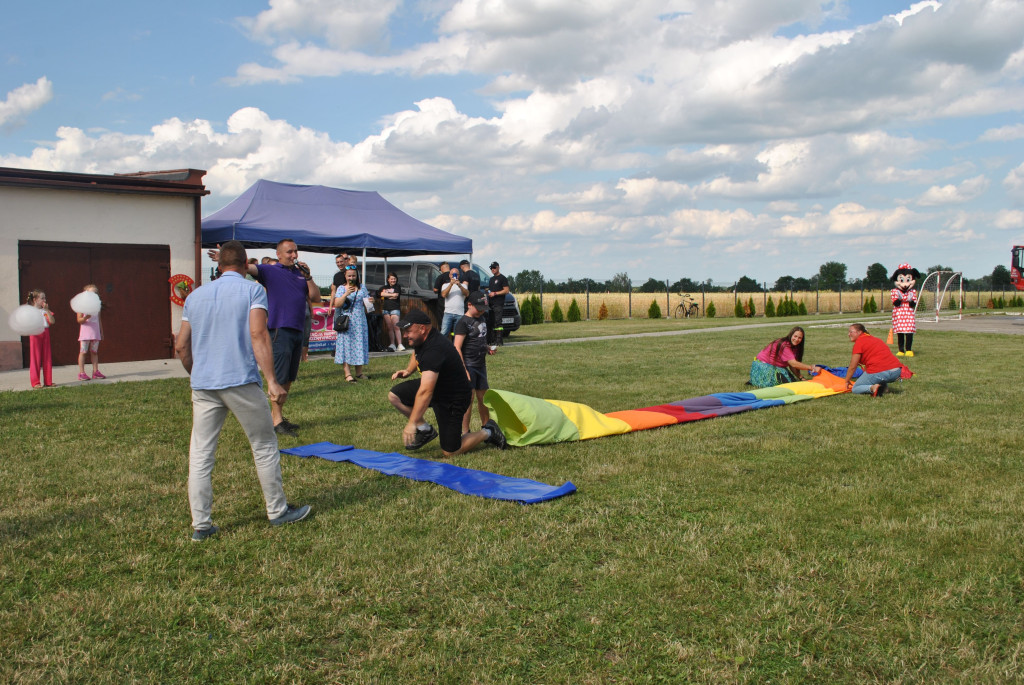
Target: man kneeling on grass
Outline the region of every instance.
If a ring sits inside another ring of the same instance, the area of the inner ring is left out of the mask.
[[[871,394],[874,398],[886,393],[889,384],[901,378],[903,365],[892,353],[884,341],[868,334],[865,327],[859,323],[850,325],[848,332],[849,339],[854,343],[851,360],[848,367],[845,380],[854,394]],[[864,366],[864,372],[855,383],[850,379],[858,366]]]
[[[470,407],[473,395],[468,373],[461,357],[447,337],[432,328],[430,318],[421,310],[411,309],[399,323],[405,344],[414,350],[407,367],[394,373],[392,380],[407,378],[419,368],[421,379],[408,380],[393,387],[387,397],[395,408],[409,419],[402,433],[403,443],[408,450],[417,450],[439,436],[441,449],[447,458],[467,452],[484,441],[503,450],[507,446],[505,437],[494,420],[487,421],[479,431],[462,433],[463,416]],[[438,430],[424,420],[427,407],[433,408]]]

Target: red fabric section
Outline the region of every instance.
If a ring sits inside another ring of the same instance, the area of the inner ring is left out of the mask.
[[[626,410],[606,414],[607,417],[618,419],[626,423],[634,430],[642,430],[661,427],[670,425],[674,425],[678,422],[675,417],[662,413],[644,410]]]
[[[699,413],[688,412],[682,406],[666,404],[635,410],[641,412],[649,412],[667,415],[675,418],[676,423],[680,423],[705,419],[715,417],[717,414]]]

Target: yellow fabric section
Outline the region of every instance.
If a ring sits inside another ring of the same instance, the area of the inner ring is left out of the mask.
[[[798,382],[787,383],[775,387],[784,388],[791,391],[797,395],[807,395],[815,397],[819,397],[836,394],[834,390],[812,381],[796,381]]]
[[[629,424],[621,420],[609,417],[596,411],[588,406],[576,403],[553,400],[546,401],[559,408],[576,427],[582,440],[631,432],[633,430]]]

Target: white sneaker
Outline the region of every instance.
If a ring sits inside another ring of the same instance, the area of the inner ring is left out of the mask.
[[[491,345],[490,344],[489,349],[491,352],[496,352],[497,348],[497,345]]]
[[[397,350],[396,349],[395,345],[391,344],[393,345],[389,345],[387,349],[388,352],[394,352]]]
[[[397,347],[397,351],[401,352],[406,350],[406,348],[400,342]]]

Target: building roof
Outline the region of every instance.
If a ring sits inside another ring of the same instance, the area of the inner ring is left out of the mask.
[[[210,193],[201,182],[206,170],[186,169],[107,175],[0,167],[0,186],[15,187],[78,190],[83,191],[201,197]]]

